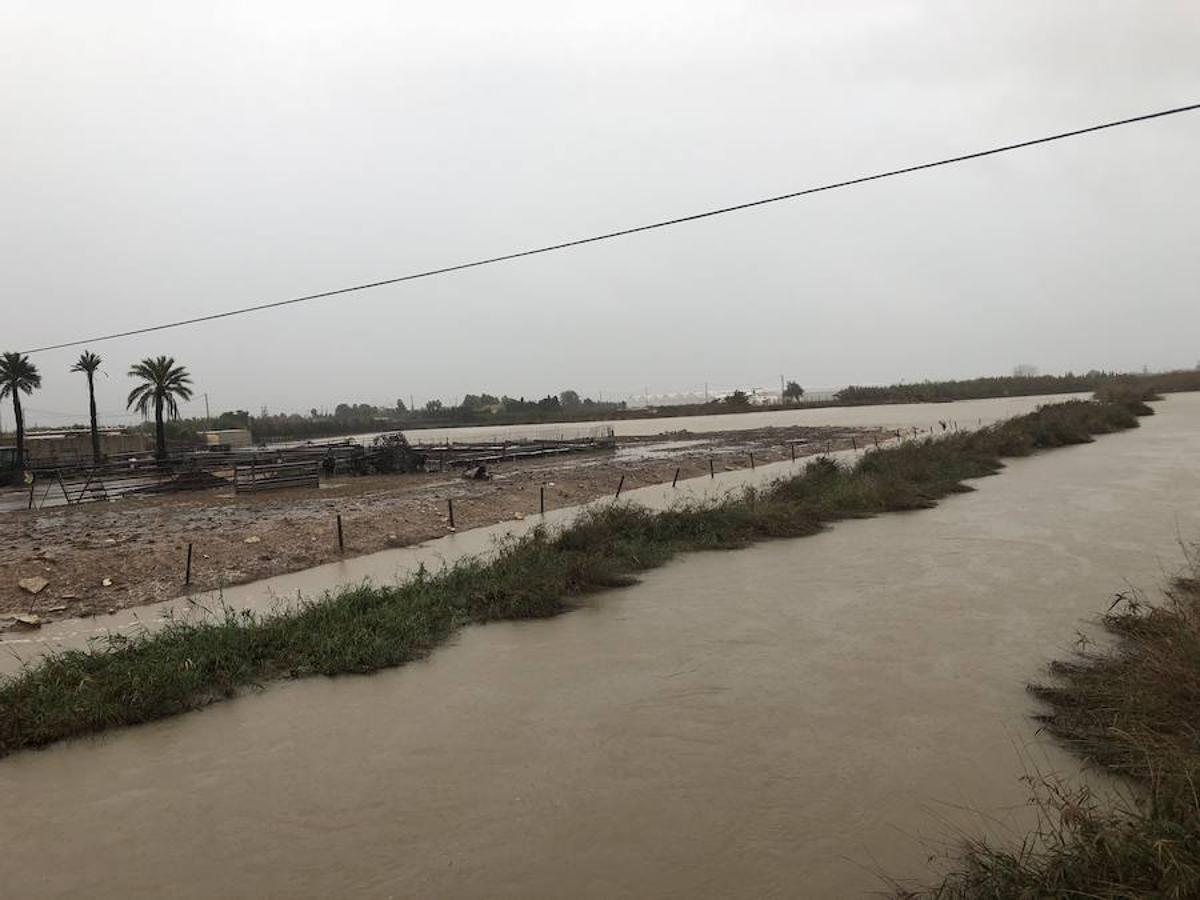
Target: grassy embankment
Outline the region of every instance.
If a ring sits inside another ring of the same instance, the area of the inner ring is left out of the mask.
[[[1135,594],[1120,594],[1102,622],[1117,639],[1115,647],[1104,652],[1082,650],[1075,659],[1051,664],[1052,683],[1031,685],[1029,690],[1049,707],[1039,718],[1046,729],[1089,762],[1132,780],[1133,796],[1114,804],[1096,799],[1086,787],[1072,787],[1059,778],[1029,779],[1040,814],[1038,827],[1016,847],[994,846],[982,841],[969,842],[942,883],[921,892],[900,891],[901,897],[964,898],[1189,898],[1200,897],[1200,610],[1200,548],[1192,550],[1189,574],[1174,581],[1161,604],[1151,605]]]
[[[371,672],[422,657],[464,625],[495,620],[544,617],[563,612],[572,596],[632,582],[636,572],[659,566],[680,552],[738,548],[756,541],[813,534],[830,522],[884,512],[928,508],[945,495],[972,490],[963,480],[993,474],[1002,467],[1001,458],[1026,455],[1036,450],[1088,442],[1092,435],[1135,427],[1138,420],[1127,402],[1071,402],[1049,406],[989,428],[871,451],[849,469],[822,458],[807,465],[802,474],[718,502],[685,504],[658,514],[633,505],[614,505],[589,512],[561,532],[540,529],[501,545],[490,559],[468,559],[437,573],[424,573],[398,586],[361,585],[272,616],[228,612],[222,622],[173,622],[157,632],[114,637],[88,650],[57,653],[0,684],[0,755],[113,727],[150,721],[193,709],[272,679]]]
[[[1092,372],[1081,375],[1002,376],[942,381],[928,381],[880,386],[850,386],[837,393],[838,405],[855,405],[945,402],[1003,397],[1030,396],[1091,391],[1098,395],[1112,388],[1150,394],[1200,390],[1200,369],[1152,373],[1138,373]]]

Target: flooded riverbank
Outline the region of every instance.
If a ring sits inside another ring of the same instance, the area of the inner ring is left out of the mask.
[[[323,592],[367,580],[377,584],[389,584],[405,580],[422,566],[434,572],[465,557],[489,555],[500,540],[527,533],[541,524],[553,527],[568,524],[586,507],[613,502],[609,496],[587,505],[548,509],[545,515],[533,515],[459,532],[411,546],[350,557],[290,573],[170,601],[118,610],[111,615],[72,617],[50,622],[37,630],[0,632],[0,675],[16,673],[23,664],[55,650],[81,647],[94,638],[160,627],[170,617],[206,615],[223,607],[271,612],[299,597],[315,598]],[[751,469],[735,469],[679,481],[675,487],[667,482],[625,491],[621,497],[652,509],[664,509],[679,501],[715,499],[749,485],[763,485],[801,469],[811,458],[800,457],[794,462],[771,463]],[[860,454],[834,451],[830,456],[849,460]]]
[[[464,531],[612,496],[619,484],[625,493],[642,486],[740,468],[841,448],[865,447],[887,439],[890,433],[837,427],[794,428],[709,433],[695,441],[625,438],[616,452],[581,453],[543,459],[509,460],[488,465],[485,479],[467,479],[458,471],[328,477],[314,487],[239,494],[228,483],[207,489],[35,510],[0,513],[0,617],[0,633],[13,626],[15,614],[35,614],[45,621],[100,615],[169,600],[184,590],[184,572],[189,544],[194,552],[189,576],[192,596],[310,568],[351,556],[416,545],[451,532],[447,503],[453,502],[456,529]],[[34,596],[20,587],[27,578],[46,578],[45,587]],[[344,546],[336,538],[336,516],[343,522]]]
[[[1032,739],[1023,685],[1127,579],[1149,587],[1179,561],[1157,555],[1177,534],[1200,534],[1200,396],[1179,394],[1164,402],[1140,430],[1025,460],[933,510],[841,524],[817,537],[681,559],[631,589],[599,595],[588,608],[553,621],[473,628],[428,661],[366,678],[303,681],[189,716],[0,761],[0,794],[7,803],[0,838],[16,865],[7,880],[14,894],[339,895],[851,895],[879,887],[869,869],[915,875],[943,817],[978,832],[980,819],[953,804],[1001,818],[1023,801],[1020,748]],[[1037,748],[1033,759],[1069,766],[1052,748]]]
[[[526,472],[513,471],[530,489],[505,505],[526,518],[419,544],[414,547],[367,554],[361,562],[351,559],[313,566],[313,562],[330,558],[330,534],[322,534],[315,549],[313,531],[299,533],[303,510],[291,510],[288,495],[263,500],[279,508],[284,518],[277,534],[266,533],[251,520],[234,527],[228,541],[214,543],[211,521],[198,521],[179,533],[176,519],[170,524],[142,515],[133,522],[131,543],[125,547],[127,566],[122,568],[111,553],[100,555],[95,564],[106,567],[100,572],[89,572],[94,580],[120,570],[122,577],[142,581],[164,598],[178,587],[178,568],[184,557],[185,545],[198,537],[197,580],[209,582],[228,569],[236,586],[224,588],[224,600],[236,607],[266,608],[272,597],[318,592],[368,576],[381,583],[410,572],[420,563],[449,561],[487,548],[497,535],[522,532],[543,519],[530,516],[537,507],[537,488]],[[145,603],[149,597],[138,597],[139,603],[112,603],[120,593],[119,586],[105,591],[107,601],[92,607],[113,613],[96,617],[80,617],[79,591],[68,591],[76,608],[65,608],[60,591],[46,590],[41,607],[63,610],[50,618],[62,618],[34,634],[0,632],[0,673],[11,672],[43,646],[77,646],[84,636],[134,628],[159,621],[164,610],[187,611],[189,602]],[[335,512],[344,513],[351,536],[366,534],[373,547],[409,543],[444,532],[449,526],[441,502],[454,494],[460,524],[480,512],[463,493],[464,483],[456,479],[450,483],[433,486],[432,494],[416,504],[420,509],[393,508],[386,502],[379,504],[378,515],[364,517],[358,502],[345,499],[321,499],[314,504],[326,527]],[[716,480],[687,477],[706,461],[678,460],[686,468],[678,491],[661,485],[630,491],[639,481],[671,479],[672,465],[664,466],[656,479],[636,477],[635,466],[625,460],[608,478],[610,489],[629,475],[623,495],[659,509],[682,496],[699,496],[746,484],[760,484],[796,469],[788,464],[763,466],[761,453],[756,471],[723,471],[723,463],[715,467]],[[841,411],[855,413],[865,421],[878,420],[877,427],[886,420],[880,416],[904,410],[914,421],[904,429],[941,430],[940,423],[958,422],[963,429],[1030,411],[1048,398],[1031,397],[954,403],[855,408]],[[562,493],[571,475],[550,472],[542,477],[558,484],[550,485],[547,522],[563,521],[579,508]],[[31,569],[23,574],[52,574],[50,565],[38,559],[47,546],[23,549],[18,541],[9,548]],[[786,412],[704,417],[709,423],[750,422],[764,416],[828,414],[839,410],[798,410]],[[246,580],[245,571],[298,569],[295,575]],[[155,536],[154,553],[143,544],[146,531]],[[51,545],[49,549],[59,565],[65,551]],[[215,598],[202,592],[196,600],[211,607]],[[596,496],[595,490],[582,490],[583,499]],[[212,511],[201,510],[201,520],[213,518]],[[643,471],[653,467],[652,463],[641,463]],[[76,508],[75,515],[93,512]],[[469,486],[472,493],[478,493],[478,486]],[[248,535],[255,543],[243,542]],[[511,512],[497,518],[509,519]],[[117,509],[107,515],[121,515]]]

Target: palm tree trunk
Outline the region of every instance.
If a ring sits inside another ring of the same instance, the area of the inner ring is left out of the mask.
[[[23,412],[21,406],[19,398],[19,392],[15,387],[12,392],[16,433],[16,465],[19,471],[24,468],[25,454],[25,441]]]
[[[90,408],[91,437],[94,465],[99,465],[101,460],[100,445],[98,430],[96,405],[94,393],[94,389],[93,372],[87,372]]]
[[[163,399],[161,395],[156,395],[155,400],[156,434],[156,455],[159,460],[163,460],[166,456],[166,450],[165,431],[163,417]]]

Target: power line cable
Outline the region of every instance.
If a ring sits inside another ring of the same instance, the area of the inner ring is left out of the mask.
[[[52,344],[21,351],[29,354],[90,344],[175,328],[362,291],[552,252],[668,227],[842,188],[981,158],[1114,128],[1193,111],[1200,109],[1200,102],[1000,146],[755,200],[582,238],[337,289],[149,326],[82,339]]]

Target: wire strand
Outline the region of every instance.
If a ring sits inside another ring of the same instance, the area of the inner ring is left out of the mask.
[[[399,276],[316,293],[87,338],[46,345],[21,352],[30,354],[96,343],[192,325],[436,276],[614,239],[754,208],[824,192],[986,157],[1123,126],[1171,116],[1200,109],[1200,102],[1163,110],[973,152],[822,185],[764,198],[576,239]]]

